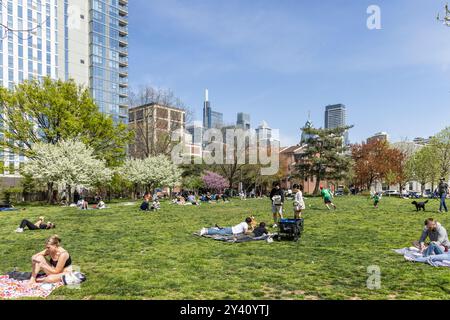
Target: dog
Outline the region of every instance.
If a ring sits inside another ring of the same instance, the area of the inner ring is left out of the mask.
[[[428,200],[424,202],[420,202],[414,201],[411,203],[416,206],[416,210],[417,212],[421,210],[426,211],[425,208],[425,206],[428,202]]]

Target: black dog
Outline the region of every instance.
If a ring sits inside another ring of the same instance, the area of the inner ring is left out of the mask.
[[[425,210],[425,206],[428,202],[428,200],[424,202],[420,202],[414,201],[411,203],[416,206],[416,211],[418,212],[421,208],[424,212]]]

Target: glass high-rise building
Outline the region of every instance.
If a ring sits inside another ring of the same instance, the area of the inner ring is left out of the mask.
[[[342,104],[335,104],[337,105],[332,105],[326,106],[325,115],[325,128],[328,129],[332,129],[340,127],[344,127],[347,126],[346,117],[346,106]],[[347,130],[344,136],[345,144],[349,144],[349,139],[348,132]]]
[[[27,79],[41,79],[46,76],[56,79],[73,79],[78,83],[88,87],[101,112],[112,116],[116,122],[128,122],[127,88],[128,84],[128,0],[5,0],[0,2],[0,20],[10,31],[1,27],[0,52],[0,85],[11,88]],[[0,155],[0,160],[4,165],[6,175],[16,175],[19,164],[25,161],[24,156],[6,153]]]
[[[240,112],[240,113],[237,114],[237,121],[236,123],[237,127],[245,130],[249,130],[251,127],[251,123],[250,119],[251,119],[250,115],[245,113]]]

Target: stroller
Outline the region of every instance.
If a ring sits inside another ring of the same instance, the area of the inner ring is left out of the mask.
[[[280,241],[284,238],[297,242],[301,236],[302,231],[303,233],[304,227],[304,219],[281,219],[279,223],[279,232],[277,236],[277,240]]]

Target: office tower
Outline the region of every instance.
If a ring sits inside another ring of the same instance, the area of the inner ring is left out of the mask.
[[[209,93],[207,88],[205,91],[205,98],[203,110],[203,127],[207,129],[210,128],[211,128],[211,108],[209,100]]]
[[[237,127],[245,130],[249,130],[251,128],[250,119],[250,115],[245,113],[238,113],[237,116],[237,121],[236,123]]]
[[[3,25],[7,25],[11,32],[2,27],[3,39],[0,43],[0,84],[11,89],[17,84],[29,79],[41,79],[46,76],[64,80],[73,79],[79,84],[88,87],[101,112],[111,116],[117,122],[128,122],[127,90],[128,84],[128,48],[128,0],[7,0],[0,3],[0,16]],[[17,167],[26,160],[22,155],[8,154],[1,155],[5,169],[2,174],[12,175],[17,174]]]
[[[223,114],[212,110],[211,105],[209,99],[209,92],[206,88],[205,93],[205,98],[203,110],[203,126],[205,129],[216,128],[221,128],[223,125]]]
[[[223,113],[218,112],[214,111],[211,111],[211,128],[219,129],[222,128],[223,124]]]
[[[335,104],[337,105],[332,105],[326,106],[325,117],[325,128],[328,129],[332,129],[340,127],[344,127],[347,125],[346,122],[346,106],[342,104]],[[344,136],[345,144],[349,143],[348,131],[347,130]]]

